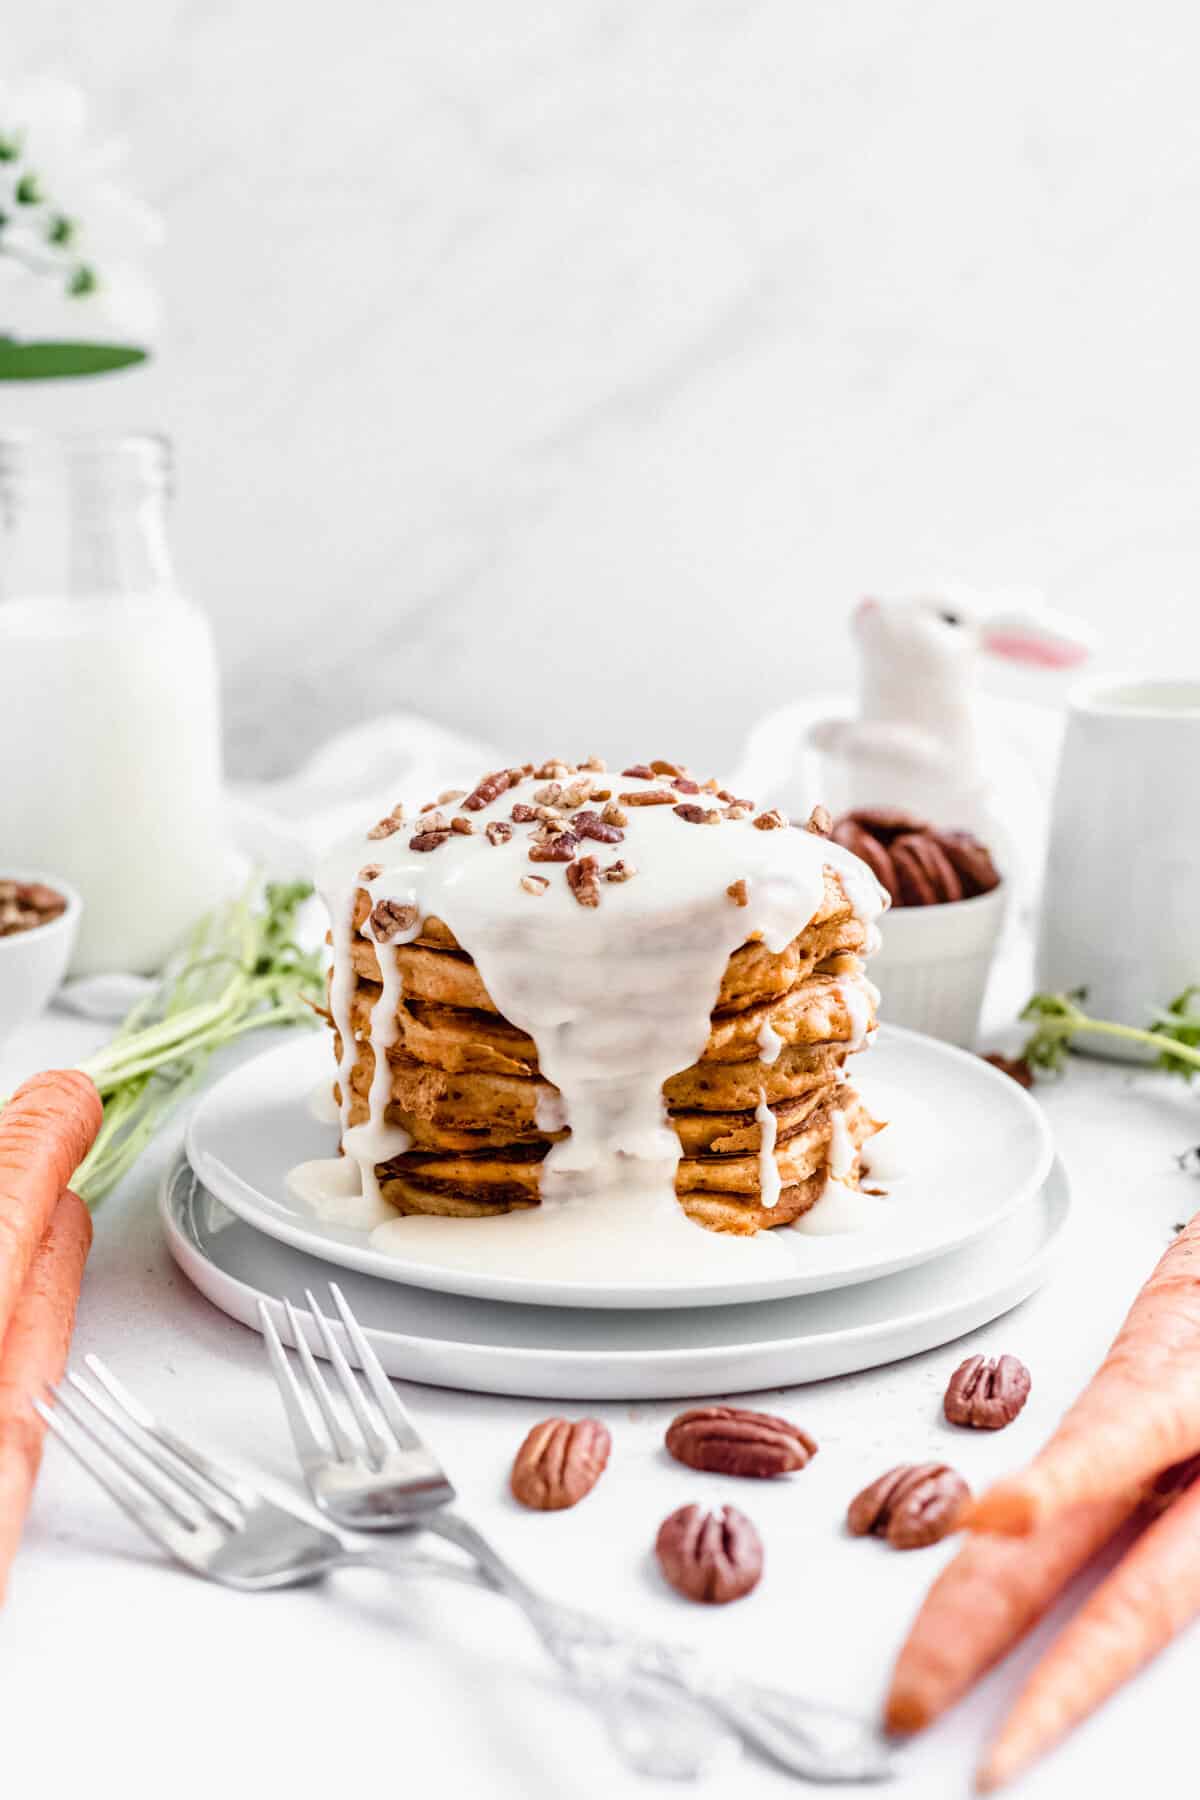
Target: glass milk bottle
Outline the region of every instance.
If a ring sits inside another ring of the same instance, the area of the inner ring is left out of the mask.
[[[83,894],[84,912],[73,972],[154,971],[193,924],[230,888],[231,860],[222,820],[218,683],[212,642],[206,619],[175,585],[164,525],[170,472],[170,445],[158,437],[4,435],[0,447],[0,874],[25,868],[63,876]]]

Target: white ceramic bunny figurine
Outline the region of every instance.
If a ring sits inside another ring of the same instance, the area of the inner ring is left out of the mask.
[[[994,745],[982,742],[976,676],[981,651],[1039,668],[1066,669],[1086,660],[1090,648],[1079,626],[1049,611],[1036,594],[1013,590],[988,595],[950,587],[936,596],[863,600],[853,614],[852,627],[860,655],[857,713],[854,717],[818,719],[810,728],[807,742],[819,768],[811,778],[833,811],[867,805],[904,807],[945,826],[986,832],[995,826],[998,787],[1004,784]]]

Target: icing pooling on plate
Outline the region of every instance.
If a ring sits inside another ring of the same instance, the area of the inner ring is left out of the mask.
[[[383,1122],[389,1090],[386,1049],[394,1039],[401,973],[392,949],[420,927],[378,946],[384,989],[373,1010],[370,1037],[378,1053],[366,1125],[348,1125],[349,1075],[357,1053],[350,1018],[353,919],[356,891],[443,920],[468,952],[500,1013],[536,1041],[541,1072],[562,1098],[545,1112],[569,1124],[571,1136],[550,1148],[541,1173],[542,1218],[558,1204],[637,1186],[691,1230],[673,1193],[681,1142],[667,1120],[661,1089],[666,1078],[690,1066],[703,1051],[728,957],[756,933],[772,952],[780,952],[808,925],[823,900],[825,865],[836,869],[854,911],[869,926],[882,910],[883,895],[867,867],[840,847],[801,829],[757,829],[749,816],[710,826],[688,823],[670,805],[628,806],[621,844],[582,842],[579,854],[597,853],[601,868],[618,859],[637,870],[629,880],[599,883],[599,904],[582,907],[565,879],[564,864],[530,862],[531,826],[514,824],[509,842],[491,843],[485,829],[541,784],[525,782],[470,815],[474,832],[451,835],[430,852],[411,849],[412,822],[379,840],[357,835],[325,861],[319,883],[333,922],[334,972],[329,1005],[342,1038],[343,1148],[361,1168],[365,1192],[374,1190],[374,1164],[397,1152],[393,1128]],[[845,976],[839,984],[859,1037],[864,1039],[871,1006],[861,977]],[[663,779],[608,775],[598,779],[616,795],[665,786]],[[521,887],[523,877],[537,874],[549,883],[536,895]],[[736,904],[727,890],[744,882],[746,905]]]

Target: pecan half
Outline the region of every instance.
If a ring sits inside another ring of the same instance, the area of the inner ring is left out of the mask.
[[[1025,1058],[1010,1058],[998,1052],[985,1054],[982,1059],[1027,1090],[1031,1090],[1036,1083],[1033,1068]]]
[[[1018,1358],[1005,1354],[994,1360],[978,1355],[967,1358],[951,1376],[944,1396],[943,1409],[947,1422],[976,1429],[995,1430],[1005,1427],[1015,1419],[1022,1409],[1030,1393],[1031,1381],[1028,1369]]]
[[[594,908],[599,905],[600,893],[598,883],[599,866],[596,857],[588,855],[570,863],[566,871],[566,881],[576,900],[581,906]]]
[[[883,1536],[894,1549],[909,1549],[934,1544],[954,1529],[957,1518],[971,1495],[963,1478],[945,1464],[929,1463],[920,1465],[901,1465],[893,1468],[860,1492],[848,1507],[847,1524],[851,1534]]]
[[[717,824],[721,822],[722,815],[719,809],[708,809],[693,803],[677,804],[673,809],[676,815],[687,822],[697,824]]]
[[[980,841],[967,832],[941,832],[936,834],[936,841],[959,877],[964,897],[972,897],[992,890],[999,885],[1001,877],[988,851]]]
[[[741,878],[728,886],[726,890],[727,895],[738,907],[746,907],[749,903],[749,893],[747,881]]]
[[[574,857],[579,841],[572,831],[563,830],[543,840],[536,840],[530,844],[528,853],[529,859],[534,862],[570,862]]]
[[[452,834],[448,829],[419,832],[410,839],[409,848],[414,851],[421,852],[431,852],[446,842]]]
[[[675,805],[677,797],[673,790],[661,789],[646,789],[621,793],[619,798],[622,805],[635,807],[665,805]]]
[[[754,816],[753,823],[755,828],[761,830],[767,830],[784,828],[789,824],[786,816],[776,807]]]
[[[895,904],[900,902],[900,884],[897,872],[885,844],[852,816],[845,816],[837,821],[832,832],[833,841],[845,848],[865,862]]]
[[[963,897],[962,884],[953,866],[933,835],[902,834],[891,843],[890,852],[900,886],[901,903],[908,906],[935,904],[956,901]]]
[[[497,846],[509,842],[513,835],[511,825],[504,821],[497,820],[488,823],[485,829],[485,835],[490,845]]]
[[[697,1470],[754,1478],[772,1478],[804,1468],[817,1452],[817,1443],[808,1433],[785,1419],[752,1410],[718,1405],[687,1410],[674,1420],[665,1434],[666,1449],[678,1461]]]
[[[724,1604],[743,1597],[757,1587],[763,1569],[763,1549],[757,1530],[747,1517],[728,1505],[715,1514],[694,1503],[678,1509],[664,1520],[657,1533],[655,1551],[662,1573],[671,1586],[684,1597],[704,1604]]]
[[[419,918],[418,908],[411,904],[402,904],[390,898],[377,903],[370,913],[369,921],[376,943],[385,943],[402,931],[410,931],[417,925]]]
[[[520,1503],[534,1510],[559,1510],[575,1506],[592,1490],[607,1465],[612,1441],[605,1425],[592,1417],[574,1421],[555,1416],[537,1424],[529,1431],[514,1459],[510,1479],[511,1492]]]
[[[523,779],[523,771],[518,769],[506,769],[492,772],[484,777],[462,802],[464,810],[471,811],[481,810],[510,788],[517,785]]]
[[[873,808],[856,808],[845,816],[862,827],[872,835],[886,844],[895,836],[904,833],[922,833],[930,829],[928,822],[918,816],[903,809],[877,807]]]
[[[571,821],[571,829],[581,838],[590,838],[600,842],[614,843],[623,841],[624,833],[614,824],[606,822],[601,815],[590,809],[584,809],[575,813]]]

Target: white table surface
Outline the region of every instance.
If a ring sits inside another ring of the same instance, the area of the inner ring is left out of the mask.
[[[584,1506],[558,1516],[524,1512],[506,1494],[511,1455],[530,1424],[553,1407],[414,1387],[406,1395],[450,1466],[469,1511],[512,1557],[556,1593],[699,1646],[740,1669],[866,1710],[877,1708],[905,1624],[952,1543],[905,1555],[843,1533],[845,1503],[866,1481],[897,1461],[946,1458],[977,1486],[1034,1450],[1102,1353],[1138,1283],[1200,1196],[1173,1156],[1200,1135],[1196,1104],[1180,1083],[1079,1061],[1063,1084],[1042,1093],[1077,1193],[1068,1251],[1049,1287],[1011,1315],[965,1341],[886,1369],[757,1397],[812,1430],[822,1450],[804,1474],[774,1483],[739,1483],[681,1469],[661,1449],[670,1403],[602,1406],[615,1445],[608,1473]],[[620,1768],[588,1713],[565,1693],[525,1628],[498,1599],[438,1584],[401,1585],[375,1573],[343,1573],[320,1589],[251,1598],[211,1587],[163,1563],[90,1481],[51,1443],[0,1627],[0,1690],[7,1722],[4,1791],[25,1791],[22,1772],[44,1793],[335,1795],[386,1786],[407,1800],[452,1796],[618,1800],[659,1790]],[[290,1447],[258,1337],[210,1307],[169,1260],[159,1231],[153,1188],[169,1145],[164,1140],[98,1212],[75,1349],[97,1351],[179,1429],[281,1481],[292,1477]],[[1148,1744],[1162,1768],[1187,1754],[1194,1697],[1195,1637],[1178,1644],[1020,1788],[1028,1797],[1109,1791],[1144,1777]],[[690,1499],[737,1504],[757,1522],[766,1543],[766,1573],[757,1593],[737,1605],[708,1612],[676,1598],[659,1579],[650,1548],[661,1517]],[[973,1759],[1048,1633],[1047,1626],[947,1721],[901,1754],[896,1799],[967,1794]],[[1017,1423],[996,1436],[953,1431],[939,1417],[945,1377],[973,1349],[1021,1354],[1033,1372],[1033,1395]],[[50,1015],[0,1049],[0,1093],[36,1068],[78,1060],[101,1031]],[[703,1790],[737,1797],[782,1794],[792,1783],[750,1759]]]

